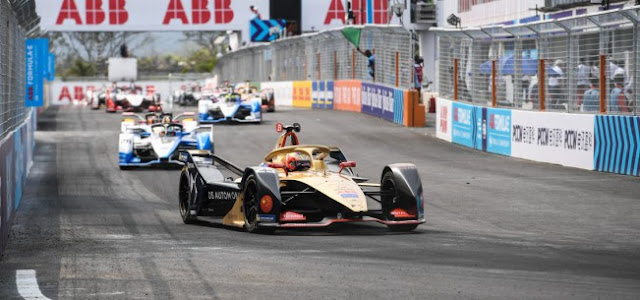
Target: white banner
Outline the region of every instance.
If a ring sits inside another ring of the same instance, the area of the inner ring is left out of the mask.
[[[50,84],[51,93],[50,105],[64,105],[77,104],[82,105],[86,104],[86,100],[87,91],[92,90],[99,90],[104,86],[108,86],[111,84],[107,81],[55,81]],[[201,84],[202,81],[136,81],[135,85],[142,87],[145,92],[152,93],[159,93],[162,101],[168,100],[175,90],[185,89],[189,86]],[[129,83],[119,83],[118,86],[128,87]]]
[[[452,140],[452,132],[451,128],[452,122],[452,101],[440,98],[436,98],[436,136],[441,139],[451,142]]]
[[[585,169],[593,170],[594,160],[594,115],[541,112],[533,112],[512,110],[511,156],[537,161],[544,162]]]
[[[303,31],[319,31],[344,26],[346,7],[346,0],[302,0],[301,27]],[[388,1],[372,0],[351,0],[352,7],[357,24],[387,24],[388,20]]]
[[[257,6],[262,19],[269,19],[269,0],[36,0],[36,11],[41,18],[40,27],[46,31],[190,31],[203,30],[207,31],[224,30],[239,30],[247,32],[252,14],[249,7],[253,5]]]
[[[285,82],[261,82],[261,89],[265,89],[269,88],[274,89],[275,106],[287,106],[291,107],[293,100],[293,83],[289,81]]]

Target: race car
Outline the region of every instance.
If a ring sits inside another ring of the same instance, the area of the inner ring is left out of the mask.
[[[268,89],[263,89],[261,92],[261,98],[262,108],[268,112],[275,112],[275,103],[274,90],[270,88],[266,88]]]
[[[104,85],[101,89],[97,90],[88,90],[86,93],[87,100],[91,108],[91,109],[96,110],[100,109],[101,106],[106,105],[107,91],[107,89]]]
[[[353,170],[357,163],[347,160],[339,148],[319,145],[301,145],[296,134],[300,132],[300,125],[284,126],[277,124],[277,130],[282,133],[274,150],[268,153],[260,165],[243,169],[213,153],[202,151],[181,151],[179,158],[184,164],[179,183],[179,210],[184,223],[191,224],[199,220],[214,222],[229,226],[242,228],[251,233],[269,233],[281,228],[322,227],[336,223],[359,222],[375,222],[386,224],[391,231],[410,231],[425,222],[423,188],[417,169],[412,163],[391,164],[384,167],[380,184],[368,183],[367,179],[355,176]],[[380,208],[369,207],[367,199],[380,203]]]
[[[118,111],[135,112],[150,111],[148,112],[162,111],[160,98],[158,94],[150,93],[144,93],[142,87],[131,84],[128,88],[116,87],[112,87],[107,91],[106,104],[106,111],[110,113],[114,113]]]
[[[213,126],[202,126],[197,123],[194,113],[183,113],[174,118],[170,113],[158,114],[149,114],[144,117],[129,113],[124,113],[121,125],[121,132],[119,136],[119,169],[129,169],[140,166],[182,164],[178,159],[178,151],[191,149],[209,152],[214,152]]]
[[[189,85],[189,86],[179,90],[175,92],[173,97],[175,102],[176,102],[181,106],[192,106],[197,105],[198,101],[202,99],[204,90],[203,92],[201,86],[197,85]]]
[[[244,100],[242,95],[234,92],[229,92],[225,94],[220,94],[216,97],[214,96],[203,99],[198,102],[199,119],[200,123],[210,123],[227,122],[231,121],[236,122],[257,123],[261,123],[262,119],[261,101],[260,97],[245,97]]]

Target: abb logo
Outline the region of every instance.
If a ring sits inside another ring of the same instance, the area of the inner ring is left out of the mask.
[[[73,96],[72,96],[68,86],[63,86],[58,97],[58,101],[61,102],[64,100],[68,100],[70,102],[74,100],[77,101],[84,101],[86,97],[86,96],[83,90],[85,87],[81,86],[73,86]],[[95,91],[95,87],[93,86],[86,86],[86,91]]]
[[[388,0],[375,0],[369,2],[373,5],[370,9],[372,13],[371,22],[367,21],[369,20],[367,13],[369,8],[367,6],[367,0],[352,0],[352,8],[354,15],[355,23],[358,24],[370,23],[379,24],[386,24],[388,19]],[[331,0],[331,2],[324,21],[324,25],[329,25],[334,20],[338,20],[344,24],[345,18],[345,9],[342,0]]]
[[[106,17],[106,13],[103,7],[103,0],[85,0],[84,2],[86,10],[85,16],[86,24],[91,25],[95,25],[104,24]],[[126,0],[108,0],[108,6],[109,24],[114,25],[118,25],[125,24],[128,20],[129,15],[125,8]],[[63,24],[65,20],[70,19],[78,25],[84,24],[77,6],[76,1],[72,0],[63,0],[62,5],[55,23],[59,25]]]
[[[210,0],[191,0],[191,18],[192,16],[191,24],[205,24],[211,22],[212,12],[209,10],[208,5]],[[213,8],[214,24],[228,24],[234,19],[234,13],[230,6],[231,4],[231,0],[213,0]],[[183,5],[182,0],[170,0],[163,22],[165,25],[169,24],[171,20],[176,19],[180,20],[182,24],[190,24],[188,17]]]
[[[448,131],[448,108],[447,106],[443,106],[441,107],[440,118],[440,128],[441,132],[446,134]]]
[[[65,86],[67,85],[61,87],[59,94],[57,98],[59,103],[65,103],[65,100],[69,102],[76,101],[86,101],[87,94],[86,93],[88,90],[93,92],[98,90],[95,86],[91,85],[87,86],[75,85],[77,86]],[[155,85],[147,85],[143,87],[145,88],[146,95],[151,95],[155,94],[157,89]],[[127,86],[122,86],[123,90],[129,87]]]
[[[129,12],[126,7],[127,5],[127,0],[63,0],[62,4],[56,19],[56,25],[63,25],[65,21],[70,20],[77,25],[103,25],[108,20],[108,25],[125,25],[129,20]],[[175,19],[184,24],[226,24],[231,23],[234,18],[234,12],[231,6],[231,0],[169,0],[162,22],[163,25],[169,25],[171,21]],[[183,1],[190,1],[191,7],[190,11],[186,11]],[[84,16],[82,16],[78,7],[78,3],[84,6]]]

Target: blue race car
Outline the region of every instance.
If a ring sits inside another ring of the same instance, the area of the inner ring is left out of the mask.
[[[200,123],[236,122],[259,123],[262,121],[261,98],[259,94],[249,94],[243,95],[233,92],[221,94],[216,97],[212,95],[206,99],[199,100],[198,105],[199,119]]]
[[[204,126],[198,125],[196,121],[187,118],[181,122],[176,122],[172,120],[165,120],[161,122],[150,124],[130,124],[126,126],[121,126],[122,131],[119,137],[119,163],[120,169],[130,169],[134,167],[157,165],[183,164],[178,159],[179,151],[184,150],[206,150],[212,153],[214,152],[213,132],[213,125]],[[123,119],[123,124],[127,121]]]

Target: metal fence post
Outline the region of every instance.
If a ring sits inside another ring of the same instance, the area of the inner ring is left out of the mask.
[[[606,74],[606,57],[603,53],[599,57],[599,73],[600,79],[599,83],[600,95],[599,99],[600,101],[599,106],[600,104],[600,111],[601,113],[605,113],[607,112],[606,103],[607,95],[606,90],[607,92],[606,81],[607,81]]]
[[[399,52],[396,51],[395,54],[395,86],[398,87],[399,85]]]
[[[491,91],[492,103],[492,107],[497,107],[497,103],[496,86],[496,61],[495,59],[491,61]]]
[[[453,81],[454,93],[453,95],[454,99],[452,100],[457,101],[458,101],[458,58],[454,58],[453,63],[454,61],[453,72]]]
[[[545,99],[546,95],[545,90],[546,69],[545,64],[545,60],[543,59],[539,59],[538,62],[538,74],[539,80],[538,78],[539,100],[539,107],[540,111],[545,111]]]

